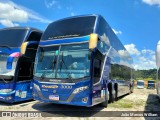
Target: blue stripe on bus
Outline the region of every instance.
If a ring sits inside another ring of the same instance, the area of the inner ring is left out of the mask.
[[[29,41],[27,46],[31,44],[37,44],[38,46],[39,42],[40,41]]]
[[[20,52],[20,48],[10,48],[12,49],[4,48],[0,48],[0,54],[8,53],[9,54],[16,52]]]
[[[59,44],[70,43],[81,42],[85,42],[89,41],[90,37],[91,36],[84,36],[86,37],[72,38],[61,39],[55,40],[45,41],[41,41],[39,45],[48,45]]]

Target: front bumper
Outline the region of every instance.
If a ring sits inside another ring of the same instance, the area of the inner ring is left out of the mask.
[[[0,93],[0,101],[8,103],[13,103],[14,101],[15,91],[11,91],[13,92],[5,93]]]

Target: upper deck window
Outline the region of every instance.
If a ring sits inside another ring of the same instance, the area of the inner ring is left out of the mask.
[[[67,19],[62,20],[51,23],[47,28],[44,33],[42,37],[42,40],[46,40],[59,39],[71,37],[75,37],[88,35],[92,33],[93,33],[96,19],[96,16],[89,16],[85,17],[78,17]]]
[[[28,30],[26,29],[7,29],[3,30],[0,30],[0,45],[12,47],[20,47],[26,36]]]

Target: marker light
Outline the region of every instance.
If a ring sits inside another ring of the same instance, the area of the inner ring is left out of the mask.
[[[26,48],[28,44],[28,42],[24,42],[21,46],[21,53],[24,54],[25,54]]]
[[[96,34],[91,34],[90,37],[89,45],[89,49],[91,49],[91,50],[97,47],[98,37],[98,35]]]

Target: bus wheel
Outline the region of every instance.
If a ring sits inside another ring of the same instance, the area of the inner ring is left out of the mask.
[[[129,94],[133,93],[132,92],[132,88],[130,84],[129,90]]]
[[[109,93],[109,102],[111,103],[112,102],[113,104],[114,100],[114,96],[112,92],[112,90],[110,90]]]
[[[102,102],[101,105],[103,107],[107,107],[108,105],[109,95],[109,91],[107,89],[106,94],[107,92],[106,97],[106,101]]]
[[[119,100],[118,99],[118,91],[115,91],[115,101]]]
[[[107,100],[101,103],[102,108],[103,107],[107,107],[108,105],[108,100]]]
[[[110,102],[114,103],[116,96],[116,91],[114,89],[112,92],[112,101]]]

